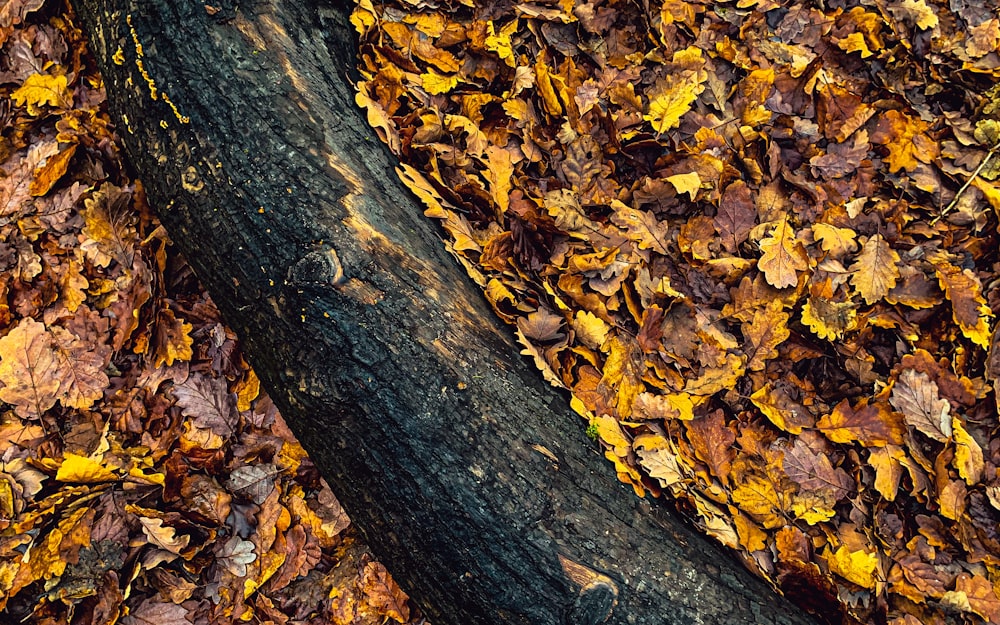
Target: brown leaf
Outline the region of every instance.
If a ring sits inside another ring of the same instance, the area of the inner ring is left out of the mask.
[[[731,465],[736,453],[733,445],[736,439],[735,433],[728,427],[722,410],[716,410],[708,415],[685,422],[688,437],[699,459],[706,463],[713,474],[724,484],[728,484]]]
[[[381,615],[394,620],[399,623],[408,622],[410,613],[407,596],[391,577],[383,565],[377,562],[369,562],[365,565],[362,575],[362,587],[365,597],[365,601]]]
[[[199,373],[192,373],[184,382],[173,387],[173,393],[177,400],[177,405],[181,407],[183,415],[191,418],[198,427],[210,429],[217,434],[224,437],[232,434],[238,415],[235,410],[235,404],[232,394],[228,392],[225,380],[220,378],[211,378]]]
[[[889,401],[904,417],[907,424],[912,426],[929,437],[942,442],[947,442],[952,437],[952,421],[949,402],[939,397],[937,384],[924,373],[905,368],[900,374],[894,385]]]
[[[737,253],[739,247],[747,238],[751,230],[756,223],[757,211],[751,191],[741,179],[727,186],[720,200],[718,211],[714,219],[714,225],[721,239],[724,249],[731,254]]]
[[[766,308],[756,309],[750,323],[742,325],[742,330],[746,343],[744,350],[747,357],[746,369],[753,371],[764,370],[767,360],[776,358],[778,354],[777,347],[791,335],[787,326],[789,319],[789,314],[785,312],[783,304],[779,301],[771,301]]]

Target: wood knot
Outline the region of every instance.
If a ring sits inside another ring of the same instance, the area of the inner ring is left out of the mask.
[[[576,599],[568,611],[565,621],[567,625],[598,625],[608,620],[617,604],[618,592],[617,584],[609,577],[586,566],[560,555],[559,558],[564,572],[578,592]]]
[[[287,280],[289,284],[301,286],[339,286],[344,280],[344,274],[342,265],[334,248],[325,244],[320,244],[306,254],[289,269]]]

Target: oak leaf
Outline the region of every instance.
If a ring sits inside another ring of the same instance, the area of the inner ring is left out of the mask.
[[[783,303],[776,300],[769,303],[766,308],[760,308],[755,311],[750,323],[742,325],[742,330],[746,343],[743,351],[747,356],[746,370],[759,371],[765,368],[767,360],[776,358],[778,354],[777,347],[790,336],[790,331],[787,326],[790,315],[784,311]]]
[[[903,0],[900,2],[889,5],[889,10],[896,19],[907,21],[923,30],[932,29],[938,26],[939,20],[933,8],[927,4],[924,0]]]
[[[990,343],[990,331],[989,322],[993,314],[983,297],[981,284],[978,278],[971,270],[958,267],[953,264],[946,252],[939,251],[926,257],[934,267],[941,287],[946,297],[952,304],[952,317],[961,329],[964,335],[974,343],[988,350]]]
[[[942,442],[947,442],[952,437],[952,421],[949,402],[939,397],[937,384],[927,374],[910,369],[903,369],[893,387],[889,401],[891,405],[903,415],[907,424],[912,426],[929,437]]]
[[[847,254],[852,253],[858,249],[855,231],[849,228],[843,228],[824,223],[817,223],[812,225],[812,231],[814,239],[819,242],[821,247],[830,257],[841,258]]]
[[[842,443],[858,442],[867,447],[880,447],[890,444],[899,445],[903,443],[904,424],[883,403],[867,404],[863,402],[853,409],[845,398],[838,404],[831,413],[822,417],[816,424],[816,428],[833,442]]]
[[[243,540],[238,536],[231,536],[216,552],[217,561],[232,575],[239,578],[247,577],[247,566],[257,560],[254,543],[250,541]]]
[[[164,525],[164,520],[160,518],[155,518],[139,516],[138,519],[142,527],[143,532],[146,536],[149,543],[165,551],[179,555],[184,548],[190,543],[191,535],[185,535],[177,536],[175,528]]]
[[[54,405],[59,396],[61,374],[59,370],[59,361],[54,350],[52,337],[43,324],[30,318],[24,318],[7,335],[0,339],[0,400],[13,406],[16,414],[25,419],[37,418]]]
[[[661,485],[668,488],[685,481],[684,469],[679,465],[676,455],[671,451],[670,442],[660,435],[648,434],[643,434],[635,438],[634,446],[641,465],[649,476],[660,481]]]
[[[699,95],[704,91],[708,73],[703,69],[699,68],[670,73],[656,83],[649,93],[649,105],[643,119],[649,122],[656,133],[661,134],[677,126],[682,116],[688,112]],[[688,55],[701,60],[701,49],[694,48],[695,54]],[[690,51],[683,50],[676,53],[675,57]]]
[[[786,521],[782,512],[784,506],[782,495],[770,480],[757,474],[750,473],[742,476],[734,476],[733,482],[737,484],[731,493],[732,500],[741,510],[757,521],[766,529],[772,529],[784,525]]]
[[[88,409],[101,397],[111,383],[105,371],[111,359],[112,348],[96,336],[91,340],[82,339],[64,328],[54,327],[51,331],[53,345],[59,364],[60,394],[59,402],[69,408]]]
[[[955,582],[955,590],[946,592],[941,601],[947,605],[952,605],[967,612],[973,612],[992,623],[1000,622],[1000,603],[993,585],[988,578],[978,574],[970,575],[962,571]]]
[[[609,353],[604,365],[602,379],[598,389],[603,389],[617,409],[618,415],[623,418],[631,416],[633,409],[633,404],[638,394],[646,389],[641,377],[644,369],[641,351],[634,340],[625,340],[613,335],[607,341]]]
[[[875,477],[874,486],[876,491],[888,501],[895,501],[898,490],[899,482],[903,474],[903,467],[899,460],[905,459],[905,454],[900,447],[893,445],[888,445],[884,447],[874,447],[869,450],[868,462],[875,470]]]
[[[192,373],[185,381],[174,386],[172,391],[184,416],[191,418],[195,425],[201,428],[208,428],[220,436],[230,436],[238,418],[232,394],[228,392],[225,379],[209,377],[200,373]]]
[[[953,464],[967,484],[971,486],[979,482],[985,469],[983,449],[965,428],[962,422],[956,415],[953,419],[952,426],[955,445],[955,456]]]
[[[927,136],[926,132],[930,127],[928,123],[895,110],[890,110],[880,117],[875,130],[871,137],[872,141],[886,146],[889,153],[889,171],[894,174],[902,169],[909,172],[917,168],[918,162],[931,163],[939,154],[938,143]]]
[[[831,572],[863,588],[874,589],[877,581],[875,575],[879,561],[878,554],[864,551],[852,551],[846,546],[842,546],[834,551],[827,551],[826,560]]]
[[[660,222],[651,212],[634,209],[617,200],[613,200],[611,204],[615,211],[611,217],[611,221],[627,232],[629,239],[636,242],[640,249],[649,249],[663,255],[668,255],[667,243],[670,239],[669,234],[669,225],[665,222]]]
[[[801,320],[818,338],[836,340],[842,338],[844,333],[855,328],[857,315],[857,306],[853,301],[837,302],[825,298],[809,296],[801,308]]]
[[[409,619],[409,613],[408,596],[391,577],[383,565],[377,562],[368,562],[363,569],[361,577],[361,586],[365,597],[365,601],[381,615],[390,618],[399,623],[406,623]]]
[[[724,484],[728,483],[731,466],[736,453],[733,446],[736,440],[736,433],[727,426],[725,416],[721,410],[717,410],[707,415],[685,422],[688,437],[698,458],[707,464],[712,473],[716,477]]]
[[[791,448],[785,451],[783,466],[786,475],[806,491],[824,491],[829,493],[835,502],[845,498],[853,488],[855,482],[842,468],[833,468],[827,448],[830,444],[824,444],[822,437],[814,447],[806,442],[806,437],[797,437]],[[815,437],[816,433],[809,433]]]
[[[852,274],[851,282],[868,305],[872,304],[883,298],[895,285],[900,274],[898,266],[900,258],[881,234],[874,234],[866,241],[855,261],[849,268]]]
[[[72,95],[67,86],[67,79],[65,75],[55,76],[44,74],[31,74],[20,87],[11,94],[11,99],[19,106],[27,106],[28,113],[34,116],[42,114],[41,106],[49,106],[61,109],[69,108],[72,104]]]
[[[758,262],[758,268],[763,272],[767,283],[779,289],[797,285],[798,281],[797,272],[809,269],[808,258],[802,244],[798,241],[794,229],[789,222],[786,215],[782,215],[772,230],[770,235],[759,242],[760,249],[763,253]]]
[[[780,381],[776,384],[769,382],[753,393],[750,397],[751,402],[777,427],[782,430],[797,435],[802,433],[803,428],[813,426],[813,419],[806,409],[800,404],[792,399],[782,388],[783,383]]]
[[[691,200],[694,200],[701,188],[702,182],[697,171],[689,172],[671,175],[665,179],[675,188],[678,195],[688,193]]]

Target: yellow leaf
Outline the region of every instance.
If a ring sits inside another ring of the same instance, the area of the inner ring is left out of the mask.
[[[12,93],[11,97],[18,106],[26,105],[30,115],[39,115],[41,111],[40,106],[47,105],[57,108],[69,108],[72,103],[72,95],[68,89],[66,76],[53,76],[45,74],[31,74],[19,88]]]
[[[118,477],[115,473],[99,461],[92,458],[71,453],[65,453],[64,459],[57,472],[55,480],[66,483],[83,483],[90,484],[117,481]]]
[[[458,76],[454,75],[442,75],[435,72],[421,74],[422,87],[430,94],[437,95],[448,93],[456,87],[459,81]]]
[[[648,111],[643,118],[651,124],[655,132],[661,134],[679,125],[681,117],[690,110],[697,97],[704,91],[708,75],[703,66],[700,49],[693,47],[675,53],[675,61],[688,67],[698,67],[669,73],[655,84],[649,95]]]
[[[496,53],[500,59],[504,61],[509,67],[516,67],[516,57],[513,51],[511,37],[517,30],[518,24],[518,19],[515,19],[501,28],[499,33],[496,32],[494,23],[490,20],[487,24],[487,36],[485,40],[485,44],[488,49]]]
[[[731,494],[733,502],[743,511],[756,520],[767,529],[772,529],[785,524],[785,520],[781,510],[781,497],[770,480],[755,474],[749,474],[744,476]]]
[[[695,171],[687,173],[675,174],[666,178],[674,187],[679,195],[684,193],[688,193],[691,200],[694,200],[701,187],[702,182],[698,173]]]
[[[791,399],[786,392],[775,390],[774,386],[769,382],[753,393],[750,397],[751,402],[779,429],[796,435],[800,434],[805,427],[809,427],[813,424],[811,419],[806,415],[810,414],[799,404]]]
[[[584,344],[593,349],[600,349],[604,342],[610,330],[610,326],[600,318],[588,311],[577,311],[577,312],[572,324],[577,336]]]
[[[826,559],[831,572],[863,588],[874,589],[876,584],[875,573],[878,563],[878,554],[861,551],[852,552],[847,546],[842,546],[833,553],[827,553]]]
[[[859,255],[849,269],[852,273],[851,282],[867,304],[873,304],[886,295],[895,285],[900,274],[898,266],[900,259],[899,255],[892,249],[881,234],[874,234],[864,245]]]
[[[814,239],[820,243],[822,249],[828,253],[829,257],[840,258],[849,253],[852,253],[857,250],[858,246],[856,242],[856,233],[851,228],[842,228],[823,223],[812,224],[812,231]]]
[[[0,339],[0,401],[13,405],[16,414],[25,419],[37,418],[56,403],[60,384],[60,374],[52,337],[43,324],[27,317]]]
[[[898,19],[905,19],[913,23],[919,28],[923,30],[931,29],[938,26],[939,20],[933,8],[927,5],[924,0],[903,0],[900,3],[889,8],[890,12]]]
[[[172,311],[168,309],[163,309],[158,317],[156,328],[157,345],[155,357],[155,367],[164,364],[171,366],[175,361],[184,362],[189,361],[193,355],[193,339],[190,334],[194,327],[182,319],[177,319]]]
[[[489,184],[490,193],[498,208],[501,215],[508,210],[510,199],[510,193],[514,180],[514,164],[511,153],[505,149],[491,144],[486,147],[486,160],[487,169],[483,174]]]
[[[899,482],[903,473],[903,467],[899,461],[905,458],[905,453],[899,446],[889,445],[885,447],[870,449],[868,462],[875,470],[875,477],[874,486],[877,492],[888,501],[894,501],[898,491]]]
[[[873,55],[873,53],[869,48],[863,34],[859,32],[853,32],[837,42],[838,47],[847,52],[858,52],[863,59]]]
[[[822,339],[840,339],[846,331],[854,329],[856,321],[856,306],[852,301],[842,302],[835,302],[822,298],[810,296],[803,305],[801,313],[801,320],[815,334]]]
[[[242,412],[250,409],[252,401],[258,397],[260,390],[260,382],[255,372],[251,368],[248,372],[245,380],[237,392],[237,410]]]
[[[441,219],[446,219],[450,215],[443,205],[444,199],[423,174],[408,164],[402,163],[396,170],[397,174],[404,184],[425,204],[426,208],[424,212],[425,216]]]
[[[684,390],[687,395],[709,396],[723,390],[731,389],[745,372],[744,359],[734,354],[727,354],[724,366],[704,369],[699,377],[687,380]]]
[[[768,238],[762,239],[759,244],[760,248],[763,253],[758,262],[758,268],[763,272],[766,282],[776,288],[784,288],[794,286],[798,283],[797,272],[808,269],[808,257],[803,247],[797,238],[793,227],[788,222],[786,215],[782,215]]]
[[[734,523],[739,539],[740,544],[750,553],[764,549],[766,545],[767,533],[760,529],[758,525],[748,519],[742,514],[736,513],[733,518]]]
[[[968,432],[964,427],[961,420],[955,415],[952,422],[953,434],[953,439],[955,443],[955,456],[952,463],[958,470],[960,475],[969,486],[979,483],[985,468],[983,451],[979,444]]]

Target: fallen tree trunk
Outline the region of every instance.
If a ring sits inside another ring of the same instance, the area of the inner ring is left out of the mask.
[[[546,624],[635,623],[807,623],[807,619],[715,546],[658,505],[639,499],[615,479],[564,398],[542,382],[440,242],[436,229],[395,177],[390,158],[354,106],[348,70],[353,64],[353,33],[347,21],[348,7],[305,1],[199,3],[170,0],[74,0],[98,57],[128,157],[147,187],[151,203],[231,325],[273,399],[373,549],[435,624],[502,623]]]

